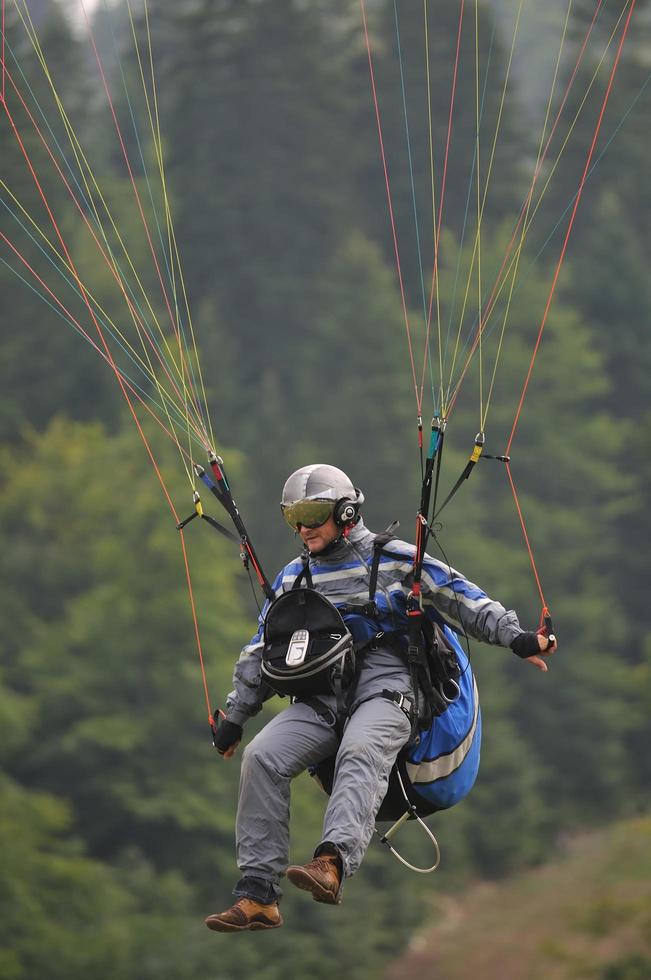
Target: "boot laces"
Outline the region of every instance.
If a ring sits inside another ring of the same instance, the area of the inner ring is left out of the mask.
[[[325,872],[335,871],[338,875],[339,873],[337,859],[334,855],[329,855],[327,856],[320,856],[315,858],[312,863],[319,870]]]

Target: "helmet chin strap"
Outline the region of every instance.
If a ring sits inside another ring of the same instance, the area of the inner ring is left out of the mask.
[[[304,549],[308,554],[313,555],[326,556],[333,552],[345,539],[347,539],[354,526],[354,523],[350,523],[342,529],[340,534],[323,548],[318,551],[310,551],[306,544]]]

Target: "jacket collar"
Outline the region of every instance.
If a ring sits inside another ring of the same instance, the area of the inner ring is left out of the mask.
[[[320,552],[315,554],[310,554],[310,559],[321,564],[338,564],[351,558],[354,553],[351,548],[351,544],[357,548],[367,546],[372,542],[374,535],[365,526],[361,518],[349,534],[347,539],[342,535]]]

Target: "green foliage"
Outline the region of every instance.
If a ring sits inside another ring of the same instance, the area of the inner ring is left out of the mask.
[[[601,980],[644,980],[651,974],[651,956],[633,953],[634,954],[628,954],[609,964],[604,970],[601,975]]]
[[[1,226],[10,246],[3,244],[0,268],[0,316],[11,328],[4,342],[0,370],[0,385],[4,393],[0,407],[0,436],[12,440],[26,419],[40,428],[59,407],[84,419],[113,410],[111,381],[94,352],[82,348],[71,326],[64,327],[61,318],[64,312],[48,290],[86,327],[85,309],[72,288],[55,269],[66,256],[53,224],[58,225],[67,248],[75,255],[73,240],[79,237],[80,218],[66,191],[63,178],[73,185],[68,162],[73,159],[51,87],[36,67],[38,61],[23,33],[15,8],[7,9],[7,66],[14,84],[6,79],[7,113],[2,112],[3,137]],[[81,137],[86,114],[88,83],[81,44],[74,40],[57,4],[50,4],[37,33],[46,56],[54,64],[53,83]],[[62,370],[62,364],[75,365],[75,370]],[[40,283],[27,266],[37,273]]]
[[[318,447],[323,457],[337,461],[363,488],[376,481],[378,472],[382,473],[381,499],[375,500],[367,493],[369,504],[365,510],[372,527],[406,515],[406,498],[413,500],[418,490],[414,452],[401,436],[413,428],[414,406],[413,393],[399,367],[405,364],[408,352],[398,291],[391,271],[384,264],[378,249],[358,233],[344,242],[318,283],[313,322],[303,335],[297,354],[299,403],[305,406],[303,431],[291,447],[290,466],[298,466]]]
[[[386,980],[395,980],[414,973],[424,976],[442,976],[449,980],[480,976],[486,980],[500,980],[507,968],[514,980],[564,980],[571,977],[595,978],[629,978],[633,980],[648,976],[651,904],[649,832],[651,827],[648,811],[642,818],[617,822],[597,832],[581,833],[565,840],[561,855],[553,858],[540,868],[524,870],[503,882],[479,882],[462,891],[439,890],[425,928],[414,937],[412,948],[396,959],[385,973]]]
[[[111,919],[120,934],[121,961],[107,958],[104,976],[180,978],[211,963],[214,939],[201,926],[201,915],[227,902],[236,871],[231,852],[238,766],[222,762],[213,752],[201,708],[202,694],[176,532],[161,506],[162,500],[133,435],[108,438],[101,428],[56,420],[41,438],[29,432],[19,449],[5,449],[2,461],[2,514],[10,531],[6,544],[8,564],[2,590],[5,609],[17,628],[3,639],[0,720],[9,737],[2,742],[2,764],[14,779],[67,801],[50,846],[70,876],[65,854],[82,839],[95,860],[83,859],[107,879],[96,886],[98,900],[118,905]],[[239,611],[244,582],[235,557],[206,526],[192,525],[187,533],[209,678],[223,700],[237,650],[254,628]],[[316,976],[323,975],[320,907],[304,912],[305,896],[293,895],[284,904],[290,927],[274,940],[278,955],[264,968],[255,949],[243,954],[252,969],[265,969],[271,979],[287,975],[285,957],[299,954]],[[364,939],[363,969],[382,960],[387,946],[378,939],[396,916],[389,893],[380,904],[374,898],[379,879],[400,881],[400,872],[386,869],[386,856],[376,853],[369,863],[369,877],[351,885],[351,902],[373,908],[373,927]],[[319,837],[324,797],[306,776],[295,789],[292,857],[305,861]],[[408,901],[391,931],[390,949],[407,936],[414,908]],[[361,967],[349,943],[337,955],[353,976]],[[241,952],[223,956],[224,976],[237,975]],[[72,963],[62,952],[62,976],[85,970],[86,961]],[[16,969],[30,963],[19,942],[15,946]],[[90,922],[101,914],[78,894]],[[42,914],[49,930],[60,921],[47,907]],[[334,942],[342,924],[333,923],[322,942]],[[25,883],[26,903],[35,884],[31,878]],[[45,950],[46,938],[36,937],[35,950]],[[74,910],[63,906],[62,915],[74,918]],[[170,463],[162,447],[163,473]]]
[[[110,854],[132,839],[162,863],[166,863],[166,835],[176,826],[179,837],[175,859],[196,830],[214,828],[218,820],[204,798],[212,760],[206,751],[207,727],[201,728],[201,684],[177,534],[161,506],[163,499],[141,463],[139,447],[131,435],[111,442],[98,427],[77,427],[59,420],[41,440],[31,435],[19,450],[4,451],[2,513],[9,529],[5,553],[10,557],[3,596],[22,595],[21,616],[13,618],[15,629],[2,641],[9,714],[16,715],[16,699],[23,701],[27,717],[22,744],[3,746],[4,760],[10,771],[74,800],[77,823],[95,852]],[[210,555],[203,540],[198,550],[195,590],[203,628],[211,643],[206,650],[208,672],[224,697],[234,654],[251,628],[238,612],[238,573],[220,540],[210,542]],[[48,735],[33,744],[30,732],[42,720]],[[164,757],[164,778],[153,775]],[[42,472],[48,472],[47,489],[39,480]]]
[[[196,302],[205,296],[215,282],[230,325],[240,338],[240,350],[248,352],[252,379],[276,347],[276,327],[298,328],[307,313],[303,287],[313,276],[348,222],[346,129],[341,126],[343,98],[341,34],[323,30],[322,11],[294,1],[201,3],[192,8],[158,0],[149,11],[160,72],[176,79],[161,95],[169,142],[169,172],[176,199],[180,240],[193,242],[194,261],[188,264],[189,283]]]
[[[26,978],[43,973],[54,978],[81,975],[83,970],[113,970],[116,977],[124,977],[125,958],[122,949],[125,923],[123,918],[128,909],[128,895],[119,888],[107,867],[84,856],[78,840],[63,838],[71,823],[68,808],[55,797],[27,792],[3,776],[0,823],[3,857],[1,874],[4,899],[3,907],[0,975],[6,978]]]
[[[25,980],[40,975],[57,980],[91,974],[100,978],[126,980],[130,977],[182,977],[187,953],[174,937],[186,915],[191,891],[176,872],[157,876],[137,852],[131,852],[122,867],[112,867],[88,856],[79,835],[71,833],[72,817],[69,807],[55,796],[23,789],[3,775],[0,811],[0,840],[3,856],[0,878],[4,898],[0,938],[0,974],[4,980]]]
[[[401,950],[435,891],[480,874],[498,877],[543,860],[560,835],[637,808],[648,799],[651,678],[645,584],[648,578],[648,374],[648,224],[645,62],[649,15],[643,12],[621,70],[598,151],[636,98],[632,113],[585,189],[568,266],[564,267],[511,452],[512,471],[561,647],[546,676],[500,650],[472,649],[485,718],[482,768],[476,789],[460,806],[431,820],[444,850],[438,881],[410,876],[375,843],[334,914],[294,893],[283,900],[286,927],[259,943],[222,943],[202,926],[201,915],[227,905],[236,871],[232,850],[238,767],[212,753],[177,531],[106,363],[1,266],[0,317],[4,325],[0,380],[0,513],[5,531],[0,593],[0,760],[3,768],[1,885],[12,911],[1,924],[0,976],[180,980],[193,976],[284,978],[340,974],[366,980]],[[174,4],[158,0],[149,6],[169,190],[213,413],[236,496],[269,576],[298,550],[277,512],[286,473],[307,460],[326,459],[347,469],[366,494],[365,516],[375,530],[397,517],[410,539],[419,485],[414,393],[357,3],[256,0]],[[519,613],[525,626],[537,626],[540,605],[502,464],[483,460],[447,510],[432,549]],[[598,107],[596,88],[559,167],[522,259],[485,429],[488,453],[504,451],[550,288],[559,236],[543,261],[530,261],[576,189]],[[475,326],[477,274],[472,218],[460,245],[474,143],[474,24],[464,26],[440,259],[443,386],[458,379]],[[166,310],[107,107],[68,28],[53,5],[53,20],[42,28],[55,76],[81,134],[90,134],[91,162],[148,299],[133,291],[166,332]],[[439,392],[437,340],[423,365],[424,328],[392,3],[367,6],[405,281],[417,387],[423,373],[425,426]],[[254,629],[254,608],[235,549],[198,521],[185,531],[213,706],[225,700],[237,651]],[[521,123],[520,96],[540,115],[543,44],[534,30],[510,83],[482,230],[482,281],[486,297],[509,242],[535,136]],[[135,336],[126,302],[12,95],[26,142],[82,278],[115,325]],[[399,12],[426,292],[431,274],[430,184],[422,8],[402,3]],[[99,14],[99,44],[149,223],[161,192],[147,187],[121,84],[138,78],[124,7]],[[444,150],[459,3],[430,5],[430,65],[436,166]],[[485,177],[506,63],[507,40],[499,32],[514,12],[501,3],[488,67],[493,21],[487,4],[478,5],[480,76],[489,71],[483,121],[481,171]],[[448,422],[439,501],[464,467],[479,425],[479,372],[475,356]],[[292,809],[292,859],[304,861],[320,836],[324,797],[306,775],[295,782]],[[4,213],[2,226],[94,340],[98,336],[83,302]],[[57,244],[15,139],[3,140],[3,179]],[[172,450],[142,414],[179,517],[191,509],[190,490]],[[632,911],[617,894],[604,891],[577,925],[586,934]],[[508,288],[485,332],[482,348],[484,400],[490,384]],[[631,980],[647,967],[643,947],[612,958],[603,977]],[[399,845],[415,863],[428,863],[430,846],[408,826]],[[42,80],[37,95],[64,144]],[[587,73],[568,100],[566,122],[585,90]],[[120,263],[129,263],[113,230],[106,236]],[[586,17],[582,4],[570,29],[573,44]],[[143,137],[143,159],[155,171],[152,143]],[[283,704],[268,704],[247,737]],[[555,11],[535,13],[551,33]],[[34,64],[26,46],[20,62],[32,77]],[[223,520],[210,496],[205,509]],[[11,43],[17,26],[8,7]]]

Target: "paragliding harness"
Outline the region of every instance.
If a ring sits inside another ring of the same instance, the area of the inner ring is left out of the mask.
[[[398,693],[384,690],[380,696],[397,703],[407,715],[412,725],[412,737],[400,754],[390,773],[387,791],[376,817],[377,821],[392,821],[392,826],[382,834],[376,828],[376,834],[396,859],[413,871],[429,874],[438,867],[440,859],[439,845],[434,835],[423,819],[440,809],[440,805],[425,799],[412,784],[407,769],[409,748],[432,727],[435,721],[460,695],[459,681],[461,670],[457,657],[440,627],[425,616],[420,602],[413,603],[413,589],[407,602],[408,631],[380,632],[357,649],[358,670],[365,650],[377,648],[381,645],[390,646],[407,664],[412,681],[413,701]],[[375,600],[381,555],[395,559],[397,554],[386,547],[393,538],[398,525],[395,521],[386,531],[376,535],[369,582],[369,601],[351,601],[337,608],[345,615],[354,614],[377,620],[378,610]],[[435,861],[430,867],[418,867],[406,860],[394,847],[392,839],[405,822],[416,820],[435,850]],[[332,792],[336,757],[332,756],[311,768],[310,772],[329,796]],[[319,714],[318,698],[311,701]],[[426,703],[421,707],[421,693]]]
[[[369,639],[356,644],[344,618],[348,613],[377,621],[379,615],[375,599],[381,554],[396,554],[385,550],[397,525],[375,537],[369,584],[369,601],[351,602],[337,607],[314,588],[309,566],[309,552],[302,555],[303,567],[289,591],[282,594],[272,602],[265,616],[261,662],[262,679],[277,693],[310,704],[341,737],[366,651],[385,645],[395,650],[408,663],[414,694],[412,700],[399,692],[385,690],[379,695],[399,705],[410,720],[413,735],[431,726],[434,717],[440,715],[460,693],[456,680],[460,675],[459,665],[441,630],[424,617],[420,628],[427,629],[416,636],[410,619],[409,638],[403,632],[377,632]],[[437,806],[427,807],[408,779],[406,754],[403,750],[391,772],[387,792],[377,819],[395,822],[380,838],[396,858],[412,870],[426,874],[437,869],[440,858],[438,842],[421,817],[437,810]],[[410,864],[396,850],[390,839],[407,820],[416,820],[433,844],[437,858],[431,867],[421,868]],[[326,793],[331,794],[334,780],[335,755],[309,769]],[[328,695],[336,696],[336,714],[321,698]],[[419,713],[419,688],[426,695],[425,709]]]
[[[412,739],[399,755],[390,775],[388,788],[376,819],[395,821],[383,835],[376,829],[377,835],[393,856],[411,870],[428,874],[438,867],[440,859],[438,841],[422,819],[441,807],[423,799],[411,783],[406,766],[409,745],[413,745],[419,731],[424,734],[460,695],[459,681],[461,670],[455,652],[448,643],[441,628],[425,616],[422,603],[421,579],[427,541],[431,529],[428,520],[433,483],[435,516],[449,501],[469,474],[482,453],[484,434],[478,434],[473,452],[463,473],[437,512],[436,503],[445,421],[433,419],[429,450],[423,472],[420,507],[417,515],[416,548],[413,562],[412,587],[407,599],[408,630],[406,650],[404,633],[378,633],[370,642],[371,646],[380,642],[389,644],[405,659],[411,676],[414,704],[409,716],[412,724]],[[391,840],[403,824],[415,819],[434,846],[436,857],[432,867],[423,868],[412,865],[396,851]],[[350,603],[340,608],[343,613],[356,613],[377,619],[375,598],[380,561],[383,554],[396,558],[395,552],[385,549],[397,527],[396,522],[384,532],[376,536],[369,585],[369,603]],[[332,791],[335,759],[331,757],[313,768],[312,773],[328,794]],[[427,702],[421,712],[419,704],[421,690]],[[397,700],[391,692],[384,691],[382,696]],[[422,421],[419,417],[419,433],[422,441]]]
[[[403,630],[392,632],[378,631],[369,639],[356,643],[343,618],[351,613],[377,622],[379,614],[375,598],[381,555],[396,555],[385,550],[397,527],[395,523],[375,538],[369,582],[369,600],[360,602],[351,601],[337,607],[314,588],[309,567],[309,553],[302,554],[303,567],[290,590],[273,601],[265,616],[261,670],[263,679],[276,693],[302,700],[333,694],[337,700],[337,722],[341,726],[348,712],[350,696],[354,691],[365,653],[382,645],[389,647],[406,661],[411,677],[413,698],[409,698],[399,692],[383,691],[382,696],[397,703],[409,718],[415,735],[417,728],[428,729],[433,718],[441,714],[458,695],[459,666],[453,651],[448,645],[440,628],[425,617],[415,626],[410,618],[408,638]],[[421,711],[421,691],[425,696],[425,704]]]
[[[424,617],[420,596],[420,574],[425,546],[425,491],[430,490],[436,446],[433,432],[419,515],[412,590],[407,600],[408,633],[378,631],[372,637],[356,645],[343,617],[350,612],[377,621],[378,611],[375,599],[381,555],[396,555],[386,549],[398,522],[376,536],[370,573],[368,602],[351,602],[339,608],[314,589],[309,569],[309,553],[303,555],[303,568],[290,591],[277,597],[261,566],[231,492],[221,457],[211,452],[208,457],[215,483],[200,465],[194,464],[195,472],[231,517],[239,536],[233,534],[204,512],[198,492],[193,494],[194,512],[176,526],[181,530],[198,516],[222,535],[239,543],[241,559],[247,571],[252,564],[260,586],[270,604],[265,620],[262,672],[272,690],[312,703],[319,712],[319,694],[335,694],[338,703],[335,724],[340,731],[348,711],[348,700],[354,691],[364,650],[389,645],[407,661],[412,681],[413,703],[400,692],[384,690],[380,695],[397,704],[411,721],[413,737],[419,729],[424,732],[458,695],[459,665],[440,628]],[[395,857],[412,870],[427,873],[437,869],[440,855],[437,840],[421,819],[439,807],[423,808],[423,800],[411,785],[406,768],[406,752],[402,752],[390,775],[388,791],[377,818],[397,820],[381,839]],[[406,820],[416,820],[432,841],[438,857],[431,868],[416,868],[396,852],[389,840]],[[330,758],[311,771],[327,792],[331,793],[335,760]],[[219,712],[209,714],[211,732],[216,745]],[[421,713],[419,702],[421,689],[426,695],[426,708]]]
[[[385,531],[375,536],[369,581],[369,600],[351,601],[337,607],[314,588],[309,567],[309,553],[302,554],[303,567],[290,590],[273,601],[265,617],[261,670],[263,679],[276,693],[302,700],[317,698],[324,695],[335,695],[337,700],[337,724],[342,726],[348,712],[350,697],[354,691],[366,651],[387,645],[406,662],[412,682],[412,699],[399,692],[385,690],[380,695],[398,704],[412,723],[412,735],[431,726],[433,718],[441,714],[458,697],[460,669],[454,652],[447,642],[441,629],[421,613],[418,618],[410,614],[407,637],[404,630],[392,632],[379,630],[369,639],[356,643],[345,622],[345,615],[359,615],[376,622],[380,615],[375,600],[381,555],[395,557],[395,553],[385,549],[398,525],[396,521]],[[426,700],[421,707],[421,694]]]

